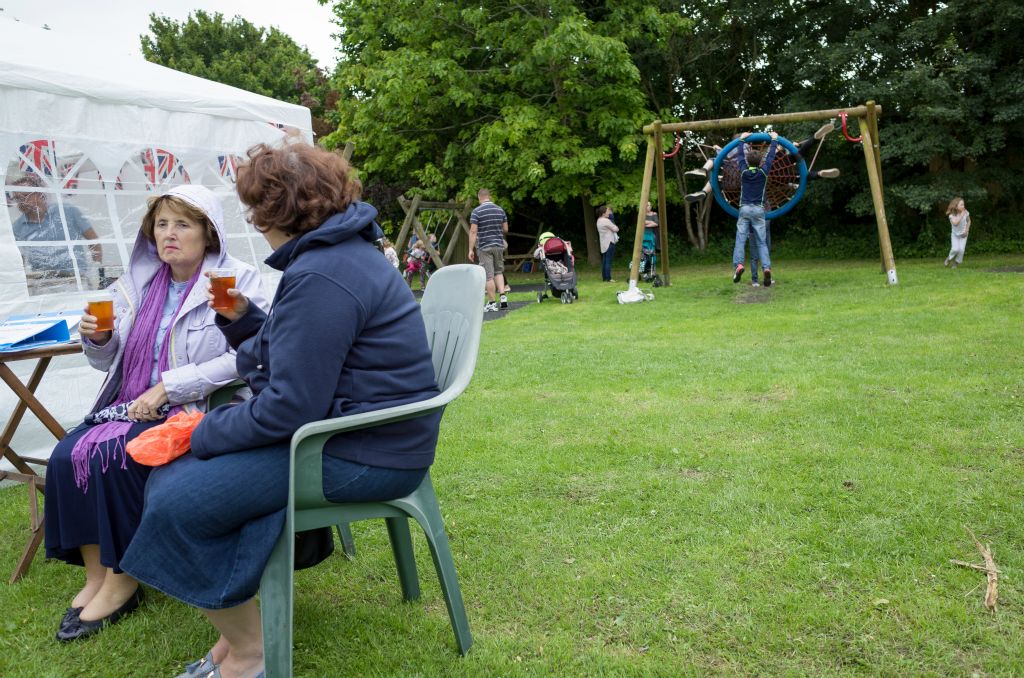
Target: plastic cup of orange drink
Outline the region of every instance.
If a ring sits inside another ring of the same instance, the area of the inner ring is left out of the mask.
[[[227,291],[236,287],[236,274],[234,269],[219,268],[219,269],[210,269],[209,274],[211,289],[213,296],[213,310],[233,310],[235,303],[235,299],[228,295]]]
[[[98,292],[91,295],[87,298],[87,310],[88,314],[96,317],[96,332],[103,332],[112,331],[114,327],[113,298],[109,292]]]

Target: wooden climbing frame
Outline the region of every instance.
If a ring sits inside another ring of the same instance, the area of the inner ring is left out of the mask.
[[[425,201],[418,195],[410,199],[401,196],[398,202],[406,214],[400,230],[393,244],[397,253],[404,252],[411,233],[415,233],[418,239],[423,242],[428,253],[436,267],[440,268],[452,262],[453,257],[458,256],[464,258],[468,248],[470,230],[471,200],[463,202],[447,202]],[[454,228],[446,229],[447,244],[439,237],[437,244],[443,249],[443,253],[430,244],[428,229],[421,221],[421,214],[427,211],[447,211],[451,213],[446,225],[451,225],[454,219]]]
[[[870,100],[866,105],[850,108],[777,114],[747,117],[672,123],[655,122],[644,127],[643,131],[647,137],[647,151],[638,210],[637,227],[633,250],[630,277],[634,287],[639,279],[639,265],[647,202],[649,198],[653,175],[657,175],[657,195],[662,251],[659,259],[663,284],[670,285],[665,183],[663,134],[679,134],[684,131],[704,131],[727,128],[748,128],[759,125],[828,120],[846,116],[858,119],[879,237],[882,265],[889,284],[897,284],[895,264],[885,211],[880,156],[880,145],[877,120],[882,108]],[[844,135],[850,139],[844,124]]]

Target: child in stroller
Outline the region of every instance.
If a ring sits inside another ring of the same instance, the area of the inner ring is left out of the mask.
[[[422,241],[416,241],[408,253],[404,278],[411,287],[413,275],[418,273],[420,278],[420,289],[424,288],[429,277],[429,272],[427,268],[427,264],[428,254]]]
[[[540,234],[538,246],[534,252],[534,258],[538,259],[545,275],[545,290],[537,293],[537,302],[541,303],[550,291],[552,297],[559,297],[563,304],[570,304],[579,297],[576,287],[576,276],[571,244],[557,237],[551,231]]]

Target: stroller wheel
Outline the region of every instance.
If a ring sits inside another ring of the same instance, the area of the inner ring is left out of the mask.
[[[580,297],[576,288],[573,288],[572,290],[572,294],[574,299],[578,299]]]
[[[536,299],[537,303],[541,303],[545,295],[543,292],[537,292],[537,296]]]

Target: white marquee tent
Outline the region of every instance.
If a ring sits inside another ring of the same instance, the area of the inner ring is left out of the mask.
[[[0,210],[0,318],[13,314],[83,308],[88,291],[103,287],[123,272],[148,198],[180,183],[204,184],[223,199],[229,253],[260,268],[270,293],[278,278],[261,262],[270,253],[262,237],[246,223],[234,192],[234,171],[246,149],[257,142],[275,143],[293,129],[312,141],[311,120],[309,110],[104,50],[102,37],[90,36],[87,40],[0,18],[0,167],[8,210]],[[81,356],[55,358],[36,395],[67,428],[79,422],[99,387],[102,375],[88,367]],[[16,226],[23,212],[19,207],[30,193],[43,195],[59,226],[43,239]],[[29,413],[11,445],[20,453],[47,454],[55,441]],[[0,423],[17,403],[9,389],[0,385]],[[33,366],[26,362],[10,364],[24,381]]]

